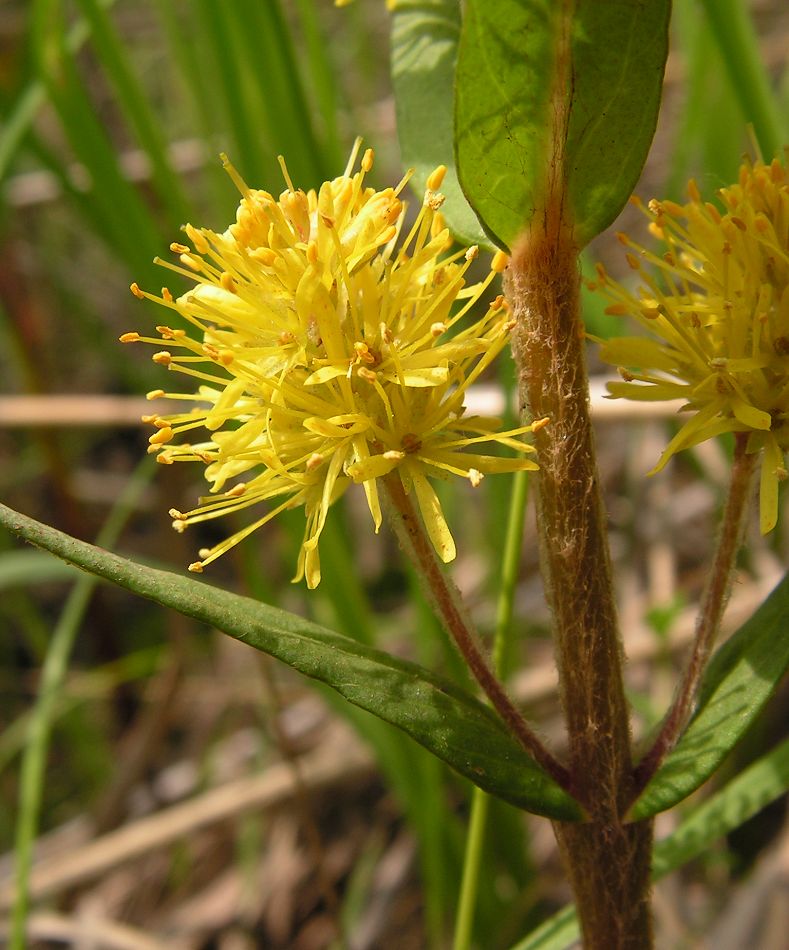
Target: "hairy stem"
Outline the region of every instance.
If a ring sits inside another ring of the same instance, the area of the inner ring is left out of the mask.
[[[652,945],[651,919],[648,905],[651,823],[623,824],[622,815],[632,792],[632,766],[628,710],[622,679],[622,650],[618,629],[603,506],[600,493],[588,403],[588,386],[580,312],[577,250],[560,199],[550,200],[516,247],[506,276],[506,291],[514,313],[513,349],[518,366],[521,400],[534,418],[550,417],[550,423],[534,435],[540,469],[537,479],[542,565],[554,626],[561,695],[568,731],[571,779],[577,796],[592,816],[584,825],[555,824],[555,830],[575,894],[586,949],[600,950],[645,949]]]
[[[562,788],[572,793],[569,773],[554,757],[529,726],[507,695],[502,685],[492,671],[461,605],[458,592],[446,576],[418,515],[397,474],[393,473],[383,479],[392,510],[394,526],[399,539],[406,552],[418,569],[419,575],[428,588],[442,621],[475,678],[493,706],[523,747],[535,760]]]
[[[693,702],[717,636],[728,599],[747,514],[750,487],[756,456],[746,452],[747,434],[741,433],[736,435],[735,451],[728,495],[722,519],[717,549],[697,620],[695,638],[689,662],[673,703],[652,746],[639,763],[635,772],[636,781],[633,792],[635,797],[645,788],[677,741],[691,714]]]

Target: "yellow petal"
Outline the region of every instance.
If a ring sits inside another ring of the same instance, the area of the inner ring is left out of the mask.
[[[406,453],[387,453],[387,455],[375,455],[356,461],[348,467],[347,474],[357,483],[379,478],[390,473],[400,462]]]
[[[771,438],[765,444],[761,467],[760,480],[760,530],[762,534],[767,534],[776,526],[778,514],[778,470],[783,468],[784,462],[783,454],[775,439]]]
[[[736,418],[745,425],[751,428],[763,430],[770,430],[772,422],[770,414],[754,407],[739,399],[734,398],[730,400],[731,408]]]
[[[347,367],[328,366],[324,366],[309,375],[304,381],[305,386],[315,385],[327,382],[333,379],[347,374]]]
[[[411,387],[430,387],[440,385],[448,380],[449,372],[447,367],[433,367],[424,369],[403,369],[403,374],[402,378],[405,385]]]
[[[425,476],[417,471],[412,471],[412,478],[420,511],[431,541],[441,560],[445,563],[452,561],[456,555],[455,543],[444,517],[438,497]]]

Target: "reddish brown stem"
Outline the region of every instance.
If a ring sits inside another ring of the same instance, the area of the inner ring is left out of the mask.
[[[556,834],[574,892],[586,950],[648,950],[652,945],[649,882],[652,823],[624,824],[623,807],[632,794],[632,766],[628,711],[622,679],[622,653],[611,579],[610,562],[589,411],[583,328],[580,317],[578,260],[570,224],[564,218],[560,196],[550,201],[515,248],[507,275],[506,291],[514,312],[513,348],[518,367],[521,399],[533,418],[549,417],[551,423],[534,435],[538,456],[538,520],[546,591],[553,616],[560,689],[567,725],[573,786],[591,814],[587,824],[554,824]]]
[[[564,789],[572,794],[570,776],[564,766],[558,762],[533,731],[507,695],[502,685],[492,671],[478,643],[470,622],[461,607],[459,594],[440,566],[436,554],[419,517],[397,474],[385,477],[384,482],[393,511],[397,534],[427,587],[445,626],[478,683],[493,706],[522,746],[549,775]]]
[[[653,744],[636,768],[634,795],[638,795],[646,786],[676,743],[688,721],[699,685],[717,636],[728,599],[747,514],[751,480],[756,456],[746,452],[747,434],[740,433],[736,435],[735,451],[728,496],[723,515],[716,554],[700,609],[692,652],[674,701]]]

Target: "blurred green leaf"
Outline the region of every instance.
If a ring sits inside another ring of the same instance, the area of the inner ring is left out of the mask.
[[[113,235],[113,250],[126,262],[130,269],[141,276],[151,274],[150,250],[163,243],[156,221],[134,186],[128,181],[121,168],[117,152],[110,141],[82,82],[71,52],[66,45],[62,19],[63,13],[61,0],[35,0],[32,16],[32,37],[37,64],[49,98],[57,113],[63,130],[74,153],[89,174],[91,201],[84,204],[96,219],[96,231]]]
[[[686,731],[630,811],[629,819],[639,820],[668,809],[689,795],[709,778],[744,734],[775,690],[789,667],[789,575],[787,575],[752,616],[713,656],[703,682],[696,711]]]
[[[36,76],[18,97],[9,115],[5,116],[0,131],[0,181],[4,178],[35,118],[47,98],[47,90],[40,77]],[[64,39],[66,48],[73,53],[79,50],[91,33],[84,20],[80,20],[66,32]],[[117,0],[100,0],[101,7],[110,8]]]
[[[556,174],[564,177],[563,195],[569,198],[579,247],[614,221],[638,179],[655,130],[667,47],[670,0],[619,0],[602,4],[596,0],[579,0],[574,4],[556,4],[549,0],[467,0],[461,33],[456,76],[456,142],[458,171],[463,190],[487,231],[501,247],[509,247],[535,214],[544,208],[550,191],[556,192]]]
[[[562,820],[573,820],[581,817],[579,805],[534,764],[489,708],[448,680],[422,668],[355,641],[289,613],[186,577],[141,566],[71,537],[0,505],[0,522],[17,535],[98,576],[194,618],[210,624],[261,651],[274,656],[309,677],[329,685],[352,703],[397,726],[475,784],[523,809]]]
[[[29,585],[75,580],[79,575],[73,566],[66,564],[45,551],[19,550],[10,550],[0,554],[0,590],[16,586]]]
[[[403,165],[414,168],[413,184],[420,200],[429,174],[439,165],[446,165],[448,170],[441,189],[447,200],[441,210],[447,225],[459,241],[492,249],[492,245],[460,189],[454,160],[453,99],[455,66],[460,29],[460,7],[457,0],[400,0],[393,13],[391,55],[392,80],[395,97],[398,134]]]
[[[722,66],[728,71],[734,96],[738,99],[746,120],[751,123],[765,160],[769,162],[776,157],[780,157],[789,129],[786,113],[781,111],[778,95],[773,94],[770,81],[747,4],[742,0],[702,0],[710,30],[720,50]]]
[[[77,0],[92,34],[92,44],[117,92],[117,101],[137,134],[140,145],[150,162],[152,180],[162,204],[168,210],[174,227],[184,224],[190,217],[190,207],[182,187],[181,180],[171,167],[167,151],[167,142],[156,116],[129,62],[129,58],[110,17],[100,0]]]

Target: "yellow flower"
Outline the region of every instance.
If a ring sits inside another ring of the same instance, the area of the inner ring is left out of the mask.
[[[654,471],[661,469],[673,453],[725,432],[748,433],[747,453],[761,453],[760,524],[763,534],[775,527],[778,508],[778,484],[787,477],[785,453],[789,447],[789,185],[784,167],[776,159],[769,166],[760,161],[742,165],[737,183],[718,192],[723,209],[702,200],[694,181],[688,187],[688,204],[652,200],[645,212],[651,220],[650,231],[666,246],[662,255],[650,252],[623,235],[617,235],[628,251],[626,260],[641,280],[635,294],[610,279],[601,266],[592,285],[613,301],[606,312],[635,318],[650,336],[612,339],[602,344],[601,358],[619,367],[623,382],[608,384],[611,395],[644,400],[685,399],[684,409],[694,413],[667,446]]]
[[[532,448],[519,439],[532,425],[498,433],[499,421],[465,416],[463,403],[467,389],[507,343],[512,322],[504,299],[497,296],[484,315],[465,326],[465,319],[507,260],[498,253],[485,280],[467,287],[464,275],[477,254],[476,248],[450,253],[451,240],[440,214],[443,166],[431,174],[422,207],[408,233],[403,236],[405,207],[400,195],[408,176],[397,187],[376,191],[363,183],[374,157],[367,149],[356,172],[358,141],[343,175],[308,193],[295,189],[282,162],[287,188],[279,197],[249,188],[225,162],[242,195],[235,222],[225,233],[185,226],[190,245],[173,244],[180,264],[160,263],[197,284],[177,300],[165,287],[159,297],[132,286],[133,293],[172,310],[196,332],[159,325],[159,338],[124,333],[122,342],[142,341],[165,347],[153,356],[155,362],[198,380],[196,393],[151,392],[148,396],[190,400],[196,407],[177,415],[145,417],[156,429],[149,446],[161,462],[202,461],[212,493],[190,512],[171,511],[176,530],[264,502],[268,505],[258,519],[201,555],[189,569],[199,571],[282,510],[303,505],[307,523],[296,577],[315,587],[320,579],[318,542],[330,506],[352,482],[362,484],[376,532],[382,520],[377,479],[396,471],[406,491],[413,491],[433,545],[446,562],[455,556],[455,546],[429,478],[458,474],[477,486],[484,474],[537,468],[525,455]],[[516,458],[482,454],[479,447],[493,441],[516,451]],[[192,431],[208,433],[191,442]]]

